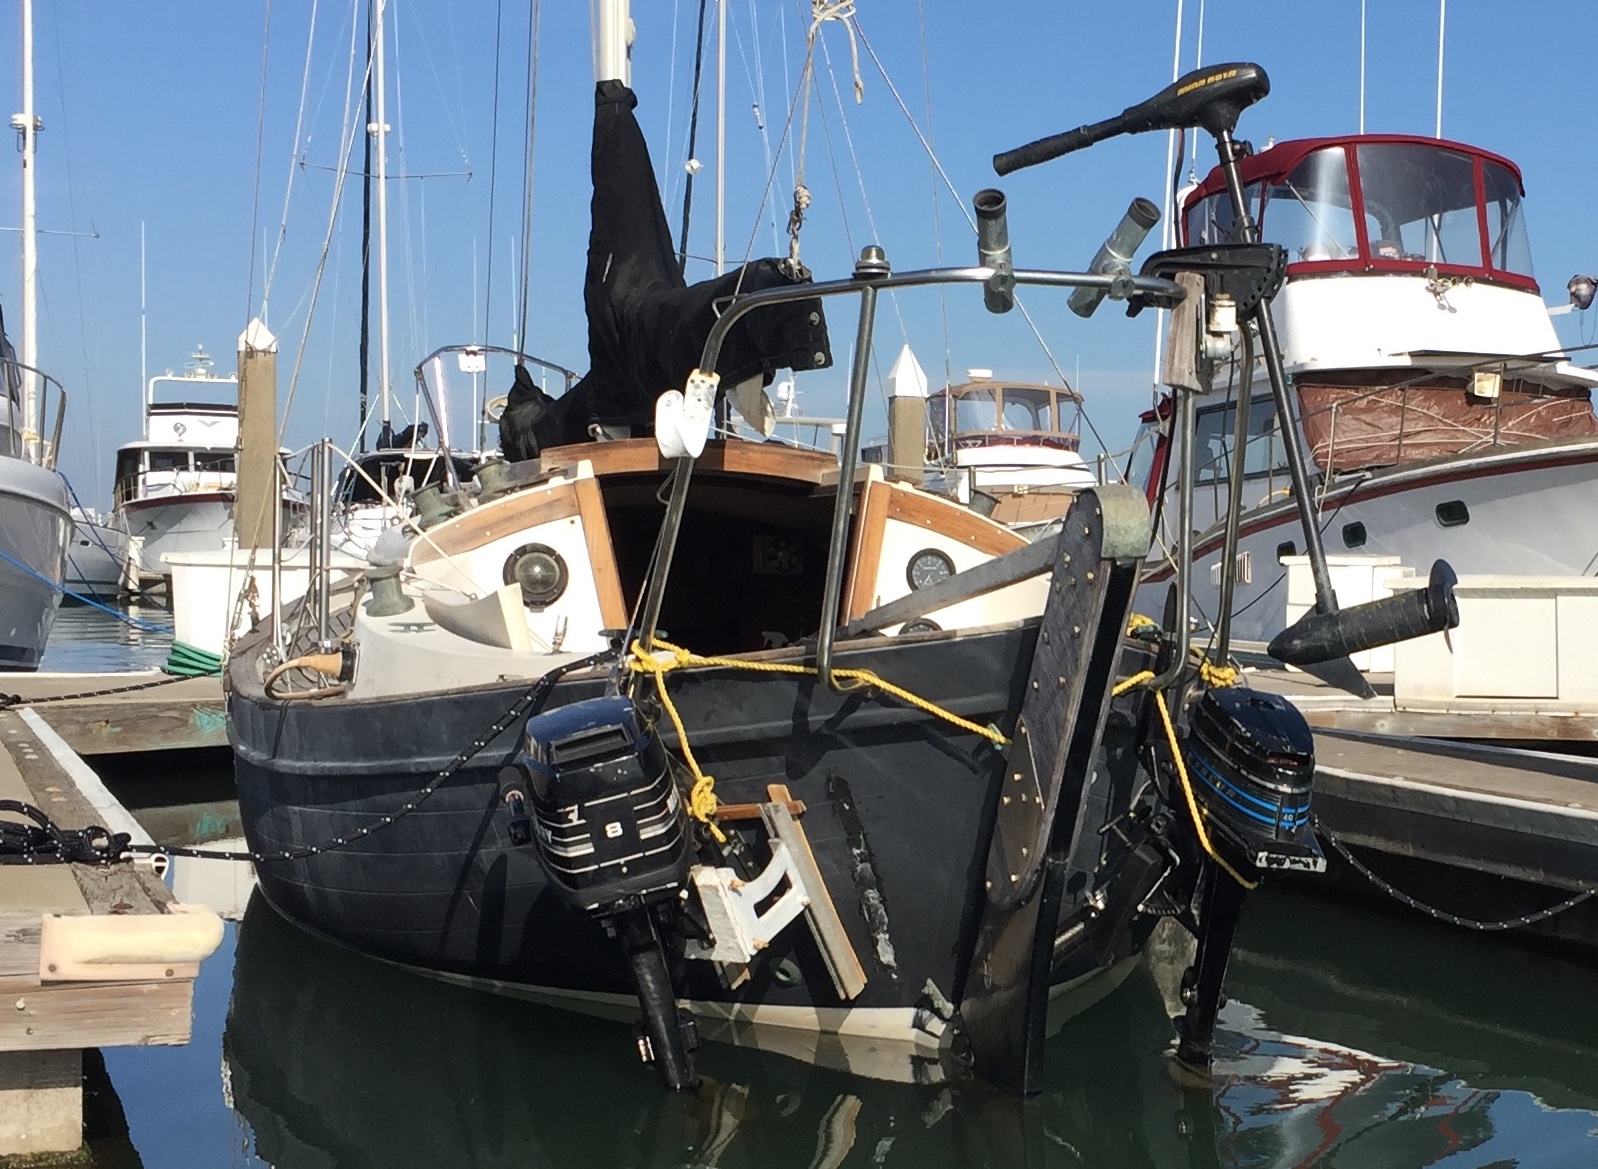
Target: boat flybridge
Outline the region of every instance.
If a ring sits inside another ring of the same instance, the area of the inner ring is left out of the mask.
[[[202,346],[192,353],[181,374],[169,371],[149,378],[144,391],[142,438],[118,448],[115,467],[113,525],[128,536],[128,555],[136,557],[139,582],[156,583],[171,574],[164,557],[172,553],[210,553],[224,550],[233,539],[236,490],[236,452],[239,440],[238,375],[221,376],[213,372],[214,361]],[[281,506],[288,512],[304,507],[286,487]]]
[[[229,725],[243,826],[266,899],[286,917],[357,950],[450,979],[588,1010],[638,1012],[637,1050],[671,1090],[692,1089],[699,1031],[816,1059],[839,1055],[857,1073],[925,1081],[974,1073],[1026,1094],[1044,1087],[1047,1027],[1124,977],[1159,921],[1176,920],[1197,937],[1176,1057],[1207,1069],[1232,935],[1247,891],[1271,871],[1325,867],[1309,822],[1314,739],[1292,705],[1196,668],[1185,603],[1167,625],[1128,622],[1151,526],[1143,492],[1121,483],[1082,489],[1055,530],[1033,541],[957,500],[886,478],[860,455],[878,298],[900,288],[956,285],[950,303],[1009,312],[1018,292],[1085,289],[1172,311],[1171,376],[1180,431],[1191,447],[1196,403],[1212,382],[1212,351],[1250,320],[1275,354],[1268,306],[1283,253],[1254,241],[1157,253],[1138,274],[1014,269],[1000,191],[978,193],[978,266],[894,273],[882,248],[866,246],[850,277],[819,283],[790,259],[759,259],[694,286],[682,280],[620,54],[604,53],[595,98],[592,223],[586,282],[590,371],[558,399],[526,391],[502,419],[501,442],[517,461],[490,464],[376,542],[362,571],[339,581],[317,569],[309,593],[236,642],[227,664]],[[858,304],[844,433],[837,455],[709,435],[733,388],[831,363],[828,312]],[[995,157],[1001,175],[1131,131],[1205,127],[1235,180],[1237,117],[1269,90],[1257,65],[1202,69],[1116,118]],[[1311,662],[1457,624],[1445,565],[1434,588],[1339,611],[1327,588],[1287,654]],[[311,548],[325,567],[333,532],[318,491]],[[625,5],[602,5],[610,46],[625,44]],[[1181,475],[1180,514],[1192,515],[1191,479]],[[1323,576],[1314,525],[1303,534]]]
[[[1082,459],[1077,424],[1082,396],[1071,388],[995,378],[992,369],[971,369],[964,383],[949,386],[927,398],[927,423],[933,449],[939,452],[939,460],[927,469],[926,488],[977,506],[993,519],[1024,531],[1063,517],[1076,493],[1099,482],[1094,469]]]
[[[1259,357],[1232,363],[1228,390],[1198,410],[1194,601],[1201,619],[1217,623],[1224,551],[1223,521],[1235,490],[1244,516],[1232,568],[1235,590],[1231,633],[1243,641],[1267,641],[1285,626],[1289,567],[1307,568],[1287,454],[1295,446],[1309,461],[1308,489],[1335,569],[1351,583],[1372,570],[1405,574],[1445,557],[1462,574],[1591,574],[1598,570],[1598,422],[1591,402],[1598,371],[1573,364],[1563,352],[1532,270],[1521,173],[1510,159],[1445,139],[1372,134],[1280,142],[1240,162],[1245,202],[1266,240],[1285,249],[1284,283],[1273,304],[1292,409],[1285,425],[1267,391],[1251,389]],[[1190,247],[1224,243],[1235,236],[1236,211],[1219,168],[1186,194],[1181,231]],[[1150,494],[1158,492],[1170,443],[1169,405],[1145,415],[1144,447],[1156,446]],[[1169,562],[1151,574],[1158,583],[1172,576]]]

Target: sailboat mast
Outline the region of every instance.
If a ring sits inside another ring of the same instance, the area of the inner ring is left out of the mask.
[[[595,63],[596,83],[607,80],[617,80],[630,87],[630,60],[629,51],[632,31],[629,0],[596,0]]]
[[[372,87],[375,92],[376,119],[368,126],[369,134],[376,136],[376,191],[378,234],[378,276],[381,421],[385,432],[390,429],[390,391],[388,250],[387,243],[386,135],[389,129],[386,120],[385,41],[384,21],[387,0],[376,0],[376,13],[373,25],[373,76]]]
[[[718,276],[723,274],[725,265],[725,231],[726,123],[727,4],[727,0],[717,0],[718,9],[717,148],[715,271]]]
[[[369,402],[370,314],[371,284],[371,252],[370,247],[372,200],[372,136],[369,130],[365,139],[362,177],[361,298],[358,349],[359,434],[357,447],[362,454],[366,451]],[[369,70],[373,55],[372,35],[373,29],[374,0],[368,0],[366,13],[368,38],[367,57]],[[373,121],[373,94],[369,83],[366,88],[365,106],[368,128]]]
[[[24,435],[31,436],[35,428],[38,389],[34,371],[38,365],[37,340],[37,268],[35,166],[36,133],[38,128],[34,107],[33,30],[32,0],[22,0],[22,112],[17,121],[22,134],[23,202],[22,210],[23,278],[23,325],[21,362],[27,368],[23,371],[24,403]],[[37,441],[37,437],[24,437],[25,454],[31,454]]]

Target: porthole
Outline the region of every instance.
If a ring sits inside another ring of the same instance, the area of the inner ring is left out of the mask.
[[[925,549],[912,556],[907,567],[907,582],[912,590],[923,589],[949,578],[954,572],[954,563],[948,555],[936,549]]]
[[[542,607],[552,604],[562,596],[568,584],[569,574],[567,564],[558,552],[544,544],[528,544],[517,549],[506,559],[503,570],[504,584],[519,584],[525,606]]]
[[[941,631],[941,626],[929,618],[921,617],[912,620],[904,624],[899,630],[899,634],[908,634]]]
[[[1344,525],[1342,529],[1342,537],[1345,547],[1351,549],[1363,547],[1367,541],[1367,533],[1366,526],[1361,522],[1356,521]]]
[[[1277,545],[1275,551],[1276,557],[1279,561],[1286,557],[1297,555],[1296,543],[1293,541],[1284,541]]]
[[[1446,528],[1461,526],[1469,523],[1470,517],[1468,508],[1463,500],[1450,500],[1436,505],[1435,514],[1440,525]]]

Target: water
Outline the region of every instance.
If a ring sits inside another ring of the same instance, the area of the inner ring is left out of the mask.
[[[446,985],[330,947],[282,921],[257,897],[200,972],[192,1042],[184,1048],[106,1049],[104,1059],[127,1129],[92,1143],[99,1165],[336,1167],[489,1166],[955,1167],[1150,1167],[1154,1169],[1419,1169],[1557,1169],[1598,1164],[1598,1014],[1590,1009],[1591,968],[1569,958],[1283,888],[1268,888],[1248,905],[1229,979],[1214,1083],[1194,1089],[1172,1075],[1169,1011],[1159,987],[1174,971],[1147,967],[1049,1041],[1047,1092],[1024,1103],[974,1083],[886,1083],[748,1048],[708,1043],[698,1057],[705,1084],[695,1096],[666,1096],[632,1054],[630,1026]],[[175,844],[237,833],[225,761],[209,760],[182,776],[110,768],[106,778],[159,839]],[[58,668],[113,669],[165,657],[159,637],[119,633],[111,619],[67,613],[66,637],[50,649]],[[97,629],[122,640],[95,644]]]
[[[81,672],[102,672],[154,668],[165,662],[172,643],[172,614],[166,609],[147,603],[128,606],[122,611],[145,625],[156,626],[160,632],[137,628],[99,609],[68,602],[59,609],[40,667],[44,671]]]

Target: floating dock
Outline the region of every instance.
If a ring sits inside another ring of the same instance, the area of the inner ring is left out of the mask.
[[[223,926],[216,913],[177,903],[151,865],[125,862],[105,866],[71,863],[0,863],[0,1156],[71,1152],[81,1146],[83,1049],[122,1045],[183,1044],[190,1039],[193,990],[199,962],[220,944]],[[128,832],[136,843],[149,843],[142,829],[55,731],[31,708],[0,711],[0,798],[37,806],[64,830],[99,824],[112,832]],[[0,813],[8,822],[28,823],[23,815]]]
[[[1415,900],[1459,918],[1496,922],[1535,914],[1598,885],[1598,759],[1559,751],[1574,740],[1598,739],[1598,717],[1575,714],[1397,710],[1386,678],[1371,677],[1378,697],[1359,699],[1301,674],[1277,670],[1251,670],[1247,684],[1289,697],[1316,730],[1315,810],[1325,828],[1381,876]],[[1597,895],[1553,917],[1515,928],[1598,951],[1598,899]],[[1373,882],[1357,873],[1345,873],[1346,880],[1381,896]]]
[[[220,676],[175,678],[154,669],[133,672],[8,674],[0,678],[0,696],[13,699],[11,709],[31,704],[77,755],[84,756],[227,747],[226,709]]]

